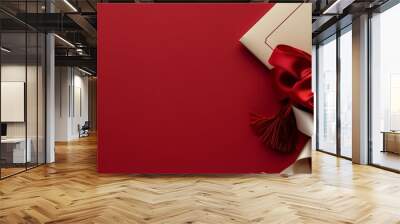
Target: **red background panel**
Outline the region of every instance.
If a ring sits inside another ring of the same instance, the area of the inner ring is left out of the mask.
[[[99,139],[98,164],[98,172],[115,173],[241,173],[278,172],[290,165],[295,159],[305,142],[303,137],[299,142],[297,151],[290,155],[282,155],[265,148],[249,128],[249,112],[260,112],[270,115],[277,111],[278,103],[267,68],[242,46],[239,41],[240,37],[258,21],[273,5],[269,4],[98,4],[98,135]]]

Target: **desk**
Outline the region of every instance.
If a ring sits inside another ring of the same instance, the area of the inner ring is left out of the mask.
[[[381,132],[383,135],[383,151],[381,152],[390,152],[400,154],[400,131],[385,131]]]
[[[3,159],[8,163],[18,164],[27,162],[31,162],[31,146],[32,142],[30,138],[28,138],[26,142],[28,143],[26,149],[27,149],[25,153],[25,138],[8,138],[4,139],[1,139],[2,153],[1,151],[2,159]]]

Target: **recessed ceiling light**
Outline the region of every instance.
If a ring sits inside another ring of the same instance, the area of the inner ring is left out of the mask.
[[[322,14],[342,14],[344,9],[346,8],[354,2],[354,0],[337,0],[331,4],[328,8],[324,10]]]
[[[73,44],[62,37],[56,34],[53,35],[63,42],[73,48],[75,48],[75,44],[74,46]]]
[[[89,75],[90,76],[94,75],[93,74],[85,70],[78,67],[78,70],[84,73],[85,74]]]
[[[8,53],[9,53],[11,52],[12,51],[4,47],[1,47],[1,51]]]
[[[63,0],[65,4],[67,4],[74,12],[78,12],[78,10],[67,0]]]

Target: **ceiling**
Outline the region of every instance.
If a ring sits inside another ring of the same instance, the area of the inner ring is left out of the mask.
[[[356,16],[365,11],[383,4],[387,0],[308,0],[304,1],[292,0],[269,1],[251,0],[154,0],[46,0],[36,0],[32,1],[20,0],[1,0],[0,5],[0,13],[1,29],[3,33],[7,33],[1,38],[8,38],[7,42],[11,43],[10,46],[20,50],[15,50],[16,53],[25,49],[17,46],[24,46],[25,42],[23,36],[26,29],[30,31],[49,32],[54,32],[59,36],[56,38],[56,65],[60,65],[79,66],[95,72],[96,68],[97,19],[96,4],[103,2],[119,3],[152,2],[265,2],[311,2],[313,5],[313,38],[314,43],[319,41],[329,35],[336,30],[338,25],[343,26],[351,23],[351,17]],[[35,47],[33,42],[28,48],[28,53]]]

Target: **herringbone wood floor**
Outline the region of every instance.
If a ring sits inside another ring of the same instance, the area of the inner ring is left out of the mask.
[[[348,161],[317,152],[313,154],[313,175],[300,175],[287,178],[276,175],[229,175],[201,176],[144,176],[122,175],[101,175],[96,172],[96,139],[92,137],[80,141],[57,145],[57,163],[40,167],[10,178],[0,181],[0,223],[174,223],[290,223],[400,223],[400,175],[366,166],[353,165]]]

